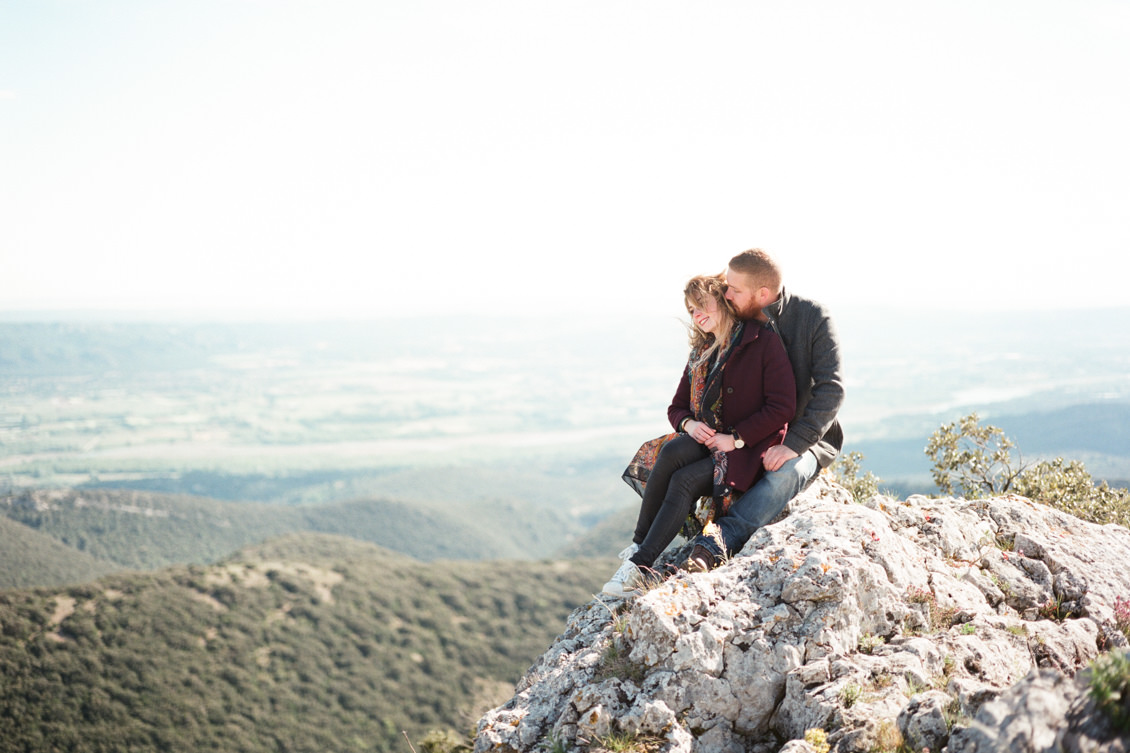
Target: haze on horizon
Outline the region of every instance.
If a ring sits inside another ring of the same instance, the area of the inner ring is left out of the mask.
[[[416,2],[199,0],[157,4],[14,0],[0,8],[0,222],[1,310],[275,312],[292,316],[635,311],[669,314],[688,275],[721,270],[731,254],[757,244],[782,258],[790,287],[834,306],[870,304],[932,308],[1038,309],[1124,305],[1130,243],[1130,102],[1123,79],[1130,66],[1130,6],[1113,0],[965,2],[768,3],[727,1],[701,6],[672,2]]]

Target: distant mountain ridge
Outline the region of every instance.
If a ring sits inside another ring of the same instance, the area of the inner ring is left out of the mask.
[[[1107,480],[1113,485],[1125,484],[1130,478],[1130,403],[1112,401],[1079,404],[1047,411],[1016,414],[981,414],[982,425],[998,426],[1015,444],[1014,454],[1027,462],[1050,456],[1082,461],[1096,479]],[[929,437],[851,441],[849,432],[845,450],[863,453],[865,467],[887,481],[910,479],[919,481],[910,488],[920,492],[934,491],[930,476],[931,463],[924,450]]]
[[[1032,453],[1058,452],[1065,447],[1088,453],[1099,453],[1130,457],[1130,403],[1111,402],[1085,403],[1041,413],[996,416],[993,421],[1016,441],[1018,446]]]
[[[98,558],[57,541],[47,534],[35,530],[13,520],[0,516],[0,589],[39,586],[54,586],[85,581],[122,569],[120,565]]]
[[[151,570],[175,564],[214,562],[240,548],[284,534],[302,532],[339,534],[384,546],[418,560],[453,559],[528,559],[549,557],[553,548],[548,545],[557,529],[553,517],[540,508],[519,509],[508,503],[485,501],[473,507],[432,505],[380,499],[364,499],[310,506],[283,506],[131,491],[54,489],[22,491],[0,497],[0,546],[12,566],[0,572],[0,588],[58,583],[64,572],[93,577],[112,569]],[[34,546],[17,541],[53,542],[56,557],[67,551],[92,566],[85,568],[76,564],[45,580],[36,578],[48,556],[29,556]]]

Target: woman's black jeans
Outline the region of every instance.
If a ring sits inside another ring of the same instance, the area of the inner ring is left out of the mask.
[[[633,541],[640,549],[629,559],[640,568],[650,567],[680,531],[696,500],[712,493],[714,464],[709,449],[686,434],[680,434],[663,446],[647,480]]]

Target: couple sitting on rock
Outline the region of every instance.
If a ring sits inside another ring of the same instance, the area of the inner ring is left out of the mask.
[[[680,531],[699,498],[708,499],[704,526],[684,567],[693,571],[707,571],[739,551],[756,529],[778,517],[789,501],[834,460],[844,440],[836,416],[844,397],[839,343],[830,318],[820,304],[785,292],[779,265],[765,252],[755,248],[733,257],[724,275],[692,277],[684,290],[685,304],[691,316],[690,355],[667,415],[675,432],[644,443],[626,470],[623,478],[643,497],[632,544],[619,553],[623,563],[603,589],[605,594],[624,597],[638,588],[660,555]]]

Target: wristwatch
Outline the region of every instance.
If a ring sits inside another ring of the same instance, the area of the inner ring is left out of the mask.
[[[735,431],[733,433],[735,449],[741,449],[745,447],[745,443]]]

